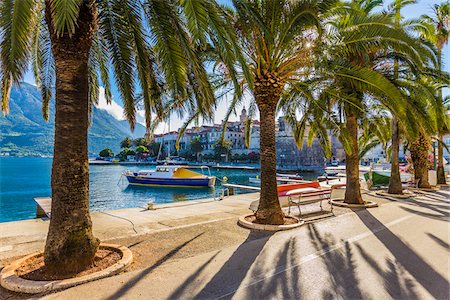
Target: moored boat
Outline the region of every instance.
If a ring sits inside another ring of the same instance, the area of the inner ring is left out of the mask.
[[[366,173],[364,173],[364,179],[368,182],[369,188],[373,186],[374,187],[383,187],[389,186],[389,184],[391,173],[390,171],[383,171],[373,170]],[[411,175],[407,173],[401,172],[400,175],[401,181],[402,183],[406,183],[410,181],[411,179]]]
[[[302,176],[298,174],[299,173],[293,174],[278,173],[276,174],[278,178],[287,179],[299,180],[303,180],[303,176]]]
[[[249,177],[249,182],[251,183],[260,184],[261,182],[261,178],[260,180],[259,176],[255,176],[257,177]]]
[[[190,170],[185,166],[169,165],[156,166],[156,170],[141,170],[137,172],[125,171],[123,174],[127,179],[130,185],[149,186],[183,187],[214,187],[216,176],[206,175]],[[209,169],[208,167],[203,167],[200,169]]]

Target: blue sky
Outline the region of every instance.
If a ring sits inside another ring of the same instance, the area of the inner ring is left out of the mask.
[[[403,8],[402,15],[406,18],[416,18],[424,14],[431,14],[433,5],[443,2],[443,0],[420,0],[415,4]],[[113,82],[113,97],[115,104],[106,106],[106,102],[101,100],[100,106],[105,109],[118,118],[121,118],[122,109],[121,108],[122,104],[118,93],[114,86]],[[232,98],[222,100],[216,111],[215,120],[216,123],[220,123],[224,117],[228,106],[228,101]],[[444,50],[444,70],[450,73],[450,50],[448,44]],[[172,118],[170,126],[171,130],[175,130],[182,125],[183,121],[175,118]],[[35,83],[33,76],[31,72],[27,72],[24,77],[24,81],[35,85]],[[166,131],[168,127],[167,124],[162,124],[156,131],[158,133]],[[138,122],[143,123],[143,115],[141,112],[138,116]],[[225,4],[229,4],[232,2],[228,0],[218,0]],[[237,116],[233,116],[230,120],[237,120]],[[237,109],[238,116],[241,111],[241,107]],[[385,1],[386,7],[391,1]],[[448,90],[444,94],[448,94]]]

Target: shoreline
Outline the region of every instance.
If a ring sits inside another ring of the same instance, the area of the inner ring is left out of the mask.
[[[260,165],[258,164],[250,165],[252,164],[242,165],[238,164],[234,165],[233,164],[227,165],[222,165],[215,163],[203,163],[205,164],[195,163],[191,164],[181,164],[179,165],[195,168],[195,167],[206,166],[210,168],[217,169],[225,169],[248,170],[260,170]],[[89,165],[98,165],[105,166],[124,165],[135,166],[142,165],[150,165],[155,166],[158,164],[155,162],[113,162],[97,160],[89,160]],[[323,166],[311,166],[287,167],[283,166],[277,168],[277,172],[315,172],[324,170]]]

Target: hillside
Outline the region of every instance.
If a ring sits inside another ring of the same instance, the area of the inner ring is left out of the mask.
[[[35,86],[25,83],[21,83],[20,86],[14,86],[11,91],[10,108],[10,114],[0,117],[0,152],[11,151],[11,150],[20,155],[51,155],[53,150],[54,118],[54,103],[50,109],[50,118],[49,122],[43,121],[41,108],[42,104],[40,92]],[[142,137],[145,132],[144,126],[137,124],[134,133],[130,132],[127,122],[122,120],[118,120],[111,115],[105,110],[94,108],[93,113],[93,123],[89,130],[89,151],[90,155],[95,155],[102,149],[107,147],[112,149],[116,153],[119,149],[119,143],[125,136],[136,137]]]

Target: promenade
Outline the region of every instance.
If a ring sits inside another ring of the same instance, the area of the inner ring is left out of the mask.
[[[444,188],[439,191],[421,194],[412,199],[404,200],[387,199],[371,195],[364,196],[379,203],[380,207],[364,210],[336,209],[336,216],[310,222],[297,229],[274,233],[247,230],[236,225],[238,215],[248,212],[248,206],[252,199],[257,199],[258,193],[234,196],[222,201],[199,201],[203,203],[175,204],[153,211],[145,211],[141,208],[102,213],[93,213],[94,230],[101,239],[128,246],[133,252],[135,261],[128,271],[117,276],[96,281],[53,294],[45,295],[45,299],[249,299],[422,299],[449,299],[450,260],[448,255],[450,230],[449,225],[450,189]],[[13,256],[22,255],[38,249],[43,246],[47,221],[34,220],[0,224],[1,259],[4,264]],[[0,290],[1,299],[13,299],[27,297]],[[308,212],[316,209],[315,205],[305,207]]]

